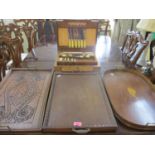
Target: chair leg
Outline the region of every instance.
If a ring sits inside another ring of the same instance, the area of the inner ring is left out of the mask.
[[[32,53],[33,59],[37,60],[38,59],[35,52],[34,48],[32,48]]]

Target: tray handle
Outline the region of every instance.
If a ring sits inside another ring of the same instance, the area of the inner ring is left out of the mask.
[[[11,128],[8,126],[0,126],[0,131],[11,131]]]
[[[78,134],[86,134],[91,131],[90,128],[73,128],[72,131]]]

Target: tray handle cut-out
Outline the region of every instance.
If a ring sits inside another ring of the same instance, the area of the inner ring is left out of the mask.
[[[78,134],[86,134],[91,131],[90,128],[73,128],[72,131]]]

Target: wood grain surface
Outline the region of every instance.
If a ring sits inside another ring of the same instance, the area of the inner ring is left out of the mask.
[[[23,70],[25,71],[19,70],[20,71],[15,70],[17,71],[12,71],[2,82],[0,86],[0,131],[41,131],[43,119],[43,116],[45,108],[51,80],[52,73],[47,71],[29,71]]]
[[[110,70],[104,73],[104,83],[110,100],[115,113],[115,114],[122,123],[128,126],[136,129],[149,130],[155,130],[155,89],[148,79],[141,74],[136,71],[130,70]]]
[[[117,129],[117,125],[110,106],[103,86],[100,77],[98,73],[88,72],[90,73],[58,73],[58,72],[54,74],[52,83],[53,83],[48,102],[48,105],[46,109],[46,113],[44,121],[44,131],[59,132],[69,132],[73,131],[77,133],[86,133],[90,131],[109,131]]]
[[[54,65],[55,61],[35,61],[31,60],[33,61],[29,60],[25,60],[27,61],[22,62],[20,67],[23,68],[33,69],[38,70],[52,70]]]

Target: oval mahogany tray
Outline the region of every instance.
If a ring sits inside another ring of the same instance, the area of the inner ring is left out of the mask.
[[[126,70],[122,69],[120,70],[110,70],[106,72],[105,71],[104,78],[103,78],[107,93],[114,111],[116,117],[124,124],[128,126],[136,129],[149,130],[155,130],[155,88],[149,80],[144,76],[137,71],[131,70]]]

